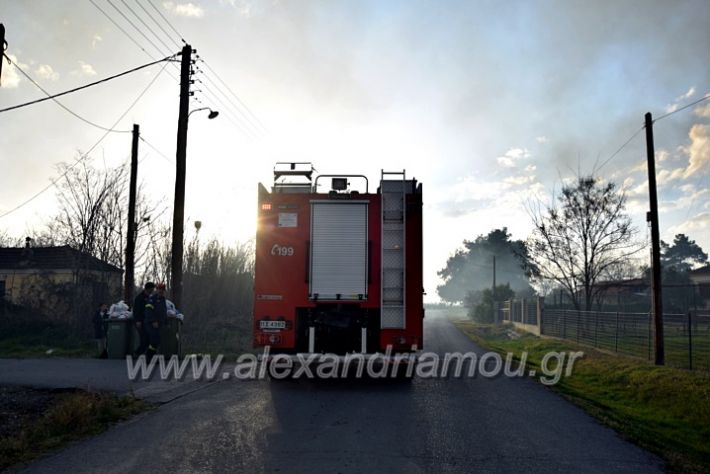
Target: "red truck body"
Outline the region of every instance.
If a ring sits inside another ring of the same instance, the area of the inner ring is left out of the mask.
[[[254,296],[254,347],[270,346],[271,353],[327,352],[336,354],[384,352],[390,345],[393,352],[408,352],[422,349],[423,305],[422,257],[422,187],[414,180],[406,180],[403,172],[384,174],[376,193],[351,191],[349,180],[367,180],[362,176],[321,175],[312,183],[313,170],[309,163],[277,164],[271,192],[259,183]],[[329,178],[333,189],[327,192],[317,192],[320,178]],[[392,175],[401,177],[397,179],[384,179]]]

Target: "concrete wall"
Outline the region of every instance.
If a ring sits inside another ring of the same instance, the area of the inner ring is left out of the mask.
[[[512,325],[518,329],[540,336],[541,334],[540,326],[539,325],[527,324],[516,322],[511,322]]]

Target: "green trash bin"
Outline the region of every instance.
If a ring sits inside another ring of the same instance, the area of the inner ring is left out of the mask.
[[[169,316],[160,329],[160,352],[166,359],[174,355],[181,356],[181,348],[180,331],[182,322],[179,318]]]
[[[130,337],[129,346],[129,354],[135,354],[140,346],[140,334],[133,320],[131,320],[129,330]]]
[[[107,329],[107,350],[108,358],[113,359],[124,359],[129,348],[129,344],[131,339],[130,330],[133,326],[133,319],[109,319]]]

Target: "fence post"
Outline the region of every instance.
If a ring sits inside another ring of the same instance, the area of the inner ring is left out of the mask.
[[[544,301],[544,297],[538,297],[537,302],[537,322],[540,334],[541,336],[543,333],[543,319]]]
[[[615,352],[618,353],[618,348],[619,328],[619,312],[617,309],[616,315],[616,319],[615,338]]]
[[[688,312],[688,348],[689,366],[689,370],[693,370],[692,347],[692,314],[690,310]]]
[[[599,311],[597,311],[595,317],[595,326],[594,343],[594,347],[597,347],[598,335],[598,327]]]
[[[580,310],[576,310],[577,317],[576,320],[576,341],[579,342],[580,330],[580,326],[581,312]]]

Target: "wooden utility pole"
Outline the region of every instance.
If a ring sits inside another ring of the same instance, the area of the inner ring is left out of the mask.
[[[663,325],[662,282],[661,278],[660,247],[657,193],[655,165],[655,156],[652,113],[645,113],[646,146],[647,146],[648,177],[650,210],[647,215],[647,219],[651,224],[652,262],[652,296],[655,336],[654,340],[655,346],[655,365],[664,365],[665,359]]]
[[[4,61],[4,56],[5,46],[7,43],[5,39],[5,29],[4,25],[0,22],[0,48],[2,51],[2,53],[0,53],[0,84],[1,86],[2,72],[2,68]]]
[[[192,47],[186,44],[182,49],[181,58],[180,90],[179,113],[177,136],[175,193],[172,238],[171,265],[171,283],[170,288],[172,300],[177,308],[181,308],[183,265],[184,215],[186,171],[186,152],[189,108],[190,86]]]
[[[125,256],[126,260],[125,267],[124,296],[124,302],[130,306],[133,301],[133,292],[135,284],[134,279],[135,248],[136,240],[136,219],[135,214],[137,187],[138,155],[138,145],[140,133],[138,124],[134,124],[132,132],[131,165],[130,173],[129,194],[127,233]]]
[[[493,319],[494,323],[498,322],[497,321],[497,308],[496,285],[496,257],[494,254],[492,261],[493,267],[493,283],[492,290],[493,312],[494,310]]]

